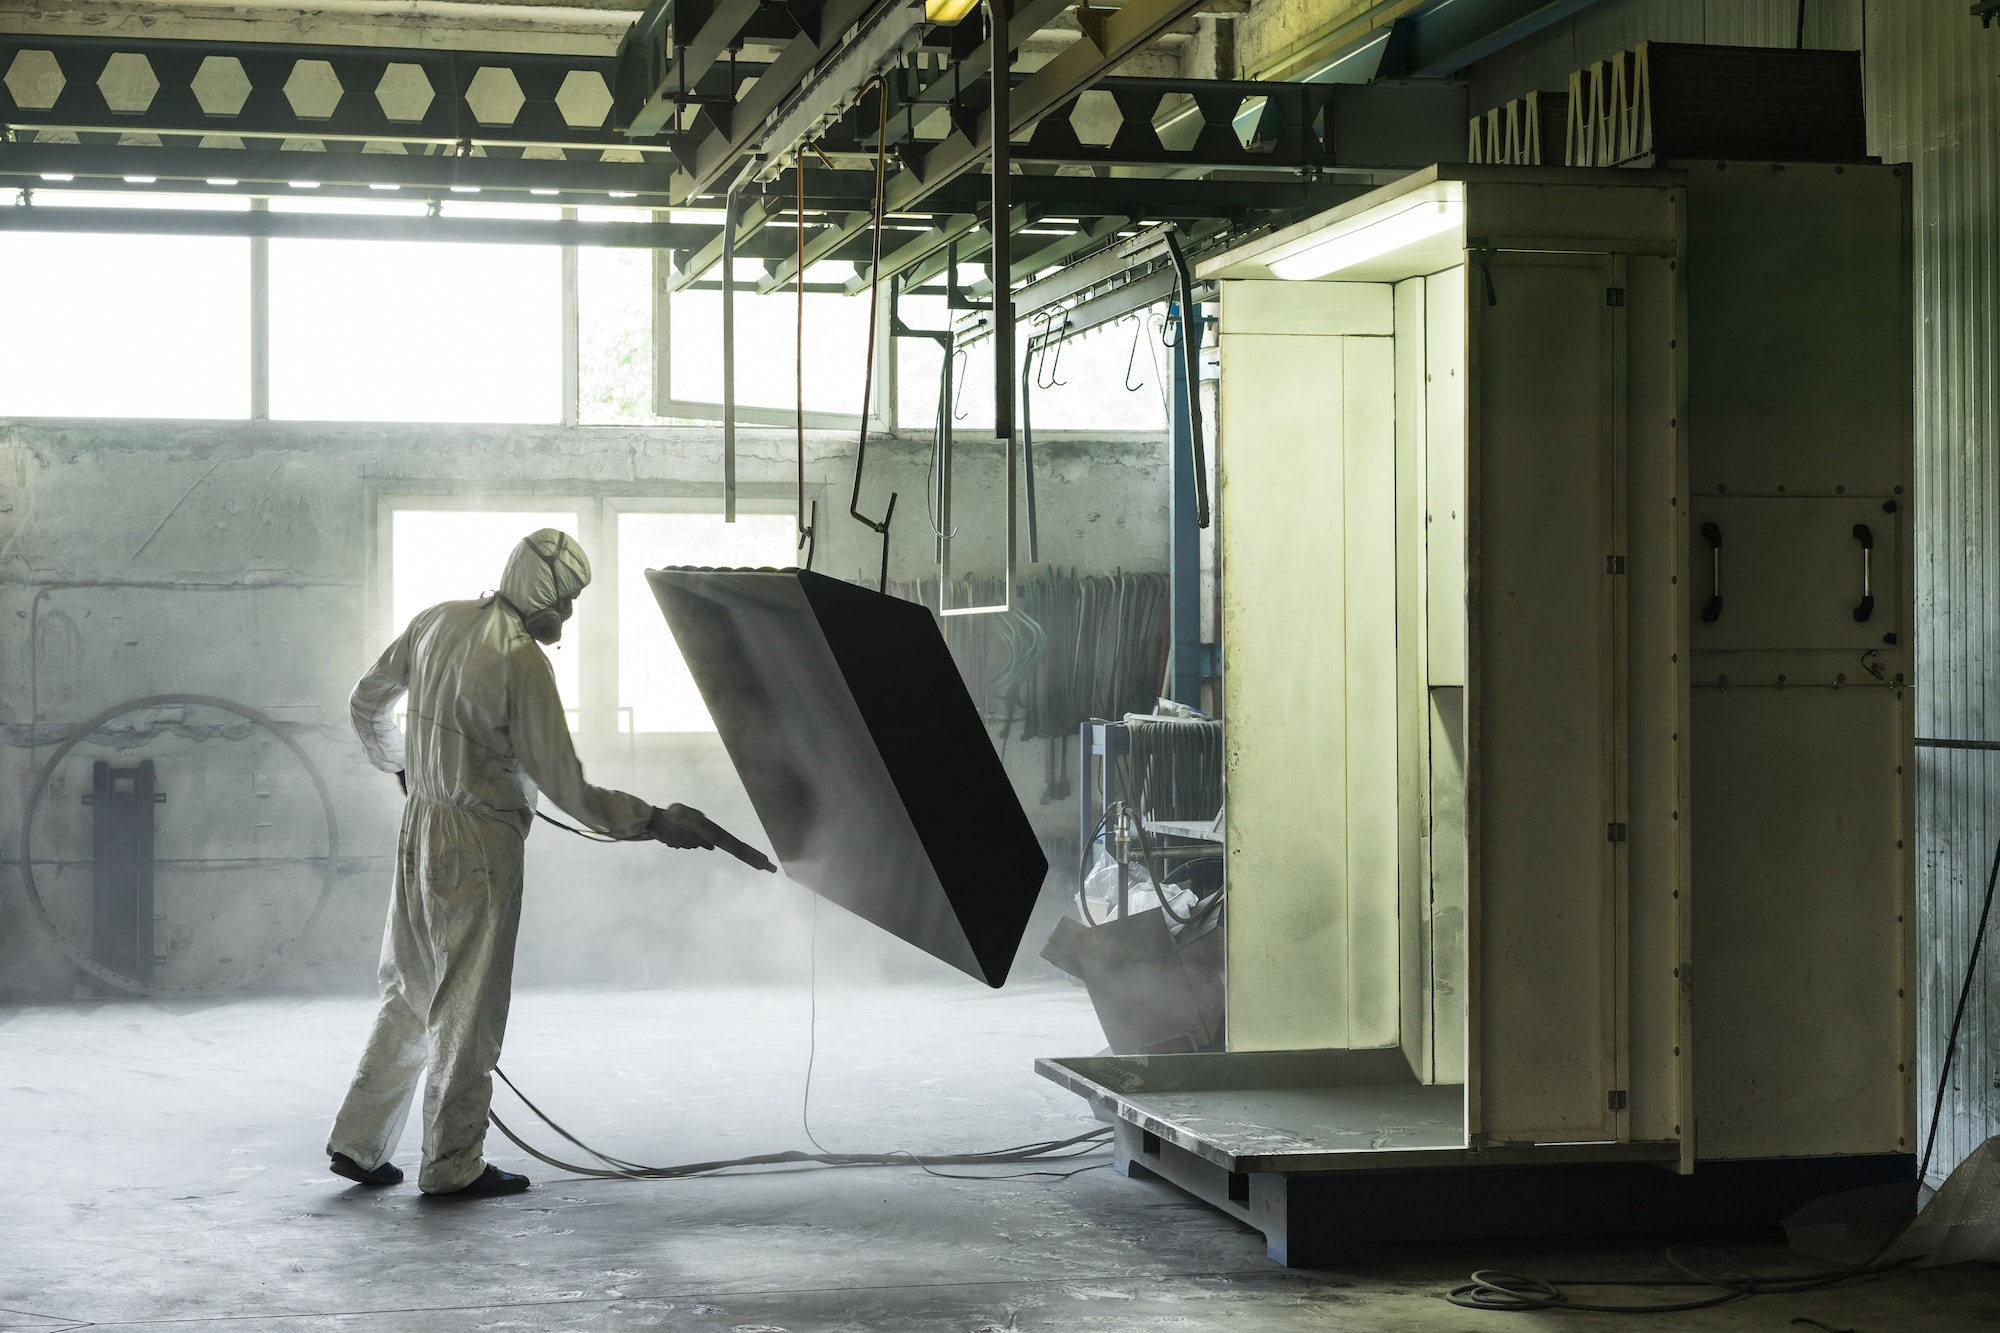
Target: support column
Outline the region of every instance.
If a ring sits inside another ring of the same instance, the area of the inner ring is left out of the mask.
[[[250,420],[263,421],[270,419],[270,340],[269,239],[262,236],[254,236],[249,240],[250,250]],[[268,212],[268,200],[260,197],[251,200],[252,212]]]
[[[561,246],[562,394],[560,422],[567,427],[577,425],[580,419],[580,319],[578,249],[573,245]],[[565,221],[576,221],[577,209],[565,206],[561,214]]]

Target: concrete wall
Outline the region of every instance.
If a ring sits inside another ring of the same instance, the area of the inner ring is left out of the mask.
[[[0,996],[67,996],[82,979],[32,918],[17,871],[24,809],[37,771],[76,724],[127,700],[162,694],[218,695],[268,715],[323,773],[339,824],[340,856],[324,918],[261,985],[360,988],[371,981],[401,800],[392,781],[366,765],[346,719],[345,694],[381,645],[376,529],[378,498],[411,491],[577,496],[718,496],[719,444],[714,430],[0,420],[0,830]],[[790,978],[802,971],[813,918],[808,894],[711,856],[673,853],[654,845],[596,847],[542,825],[530,840],[528,904],[518,976],[525,982],[660,984],[684,978]],[[95,752],[173,755],[160,833],[163,897],[178,892],[183,973],[227,976],[290,935],[317,890],[326,844],[320,803],[294,757],[257,728],[201,709],[140,717]],[[1164,440],[1135,437],[1114,441],[1037,441],[1044,557],[1085,571],[1165,569],[1168,490]],[[718,743],[647,748],[613,744],[583,751],[592,779],[662,802],[680,799],[754,832],[757,825]],[[890,488],[900,491],[891,577],[922,577],[932,551],[923,500],[927,442],[872,442],[864,508],[878,514]],[[808,478],[826,533],[815,567],[844,578],[878,568],[876,539],[846,516],[853,438],[822,436],[810,441]],[[1001,542],[998,455],[970,442],[958,470],[959,570],[995,571]],[[835,972],[903,975],[930,971],[930,961],[830,908],[819,913],[822,965]],[[36,820],[34,857],[89,857],[89,821],[77,797],[89,768],[81,749]],[[788,496],[792,482],[790,435],[750,431],[739,440],[745,495]],[[1051,835],[1074,834],[1073,805],[1041,806],[1043,743],[1014,741],[1006,755],[1030,813]],[[51,900],[88,945],[87,869],[38,870]]]

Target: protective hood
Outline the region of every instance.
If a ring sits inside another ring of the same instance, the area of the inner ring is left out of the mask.
[[[543,528],[523,539],[510,555],[499,589],[501,596],[520,613],[531,634],[545,642],[555,641],[551,635],[536,632],[549,624],[549,616],[554,615],[554,634],[559,635],[560,620],[567,620],[567,603],[589,585],[592,576],[589,561],[577,542],[567,534],[554,528]]]

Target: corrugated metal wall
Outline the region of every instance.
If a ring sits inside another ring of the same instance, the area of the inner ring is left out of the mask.
[[[1994,312],[2000,286],[2000,27],[1983,31],[1962,0],[1604,0],[1479,64],[1472,72],[1474,106],[1484,108],[1533,89],[1565,89],[1570,71],[1646,40],[1790,46],[1803,30],[1806,46],[1865,50],[1871,151],[1890,161],[1915,163],[1916,459],[1919,735],[2000,741],[2000,664],[1989,666],[1989,647],[2000,652],[2000,331]],[[1920,1084],[1924,1126],[2000,828],[2000,751],[1918,750]],[[2000,958],[2000,941],[1992,941],[1975,985],[1938,1134],[1934,1181],[2000,1127]]]

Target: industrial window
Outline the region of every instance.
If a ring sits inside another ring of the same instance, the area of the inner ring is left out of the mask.
[[[442,601],[472,599],[497,588],[508,557],[523,536],[544,527],[556,528],[581,539],[579,515],[575,510],[441,510],[412,508],[393,509],[390,539],[390,633],[399,635],[417,613]],[[575,615],[565,627],[562,640],[547,651],[573,730],[577,725],[581,697],[579,655],[592,605],[588,595],[577,600]]]
[[[35,232],[0,233],[0,274],[5,274],[5,318],[0,320],[0,416],[246,418],[250,411],[250,241],[234,238]],[[248,208],[244,199],[149,198],[49,191],[37,193],[35,207]]]
[[[656,273],[652,252],[585,247],[578,252],[579,420],[587,424],[651,424],[663,421],[719,421],[723,399],[720,272],[713,271],[693,287],[655,300]],[[822,263],[808,268],[805,313],[803,394],[809,427],[846,428],[858,424],[867,351],[869,301],[865,290],[849,295],[843,289],[853,281],[853,265]],[[797,298],[790,286],[759,296],[755,285],[766,276],[762,260],[738,260],[735,334],[737,419],[745,424],[792,425],[799,400]],[[577,215],[583,221],[624,219],[632,210],[581,208]],[[883,419],[891,408],[879,378],[870,416]],[[885,327],[876,336],[885,348],[889,337]]]
[[[620,726],[640,732],[714,732],[714,725],[643,576],[645,569],[672,566],[783,567],[795,564],[795,516],[791,513],[742,513],[730,525],[714,512],[651,512],[626,510],[617,514]]]
[[[270,242],[271,413],[282,419],[494,423],[539,423],[562,421],[562,257],[557,247],[464,243],[278,239]],[[424,205],[415,202],[272,199],[273,210],[421,215]],[[473,205],[446,205],[445,212],[473,215]],[[477,214],[495,216],[490,205]]]
[[[653,255],[651,251],[592,247],[578,250],[579,385],[578,420],[584,424],[647,424],[653,421],[652,316]]]

